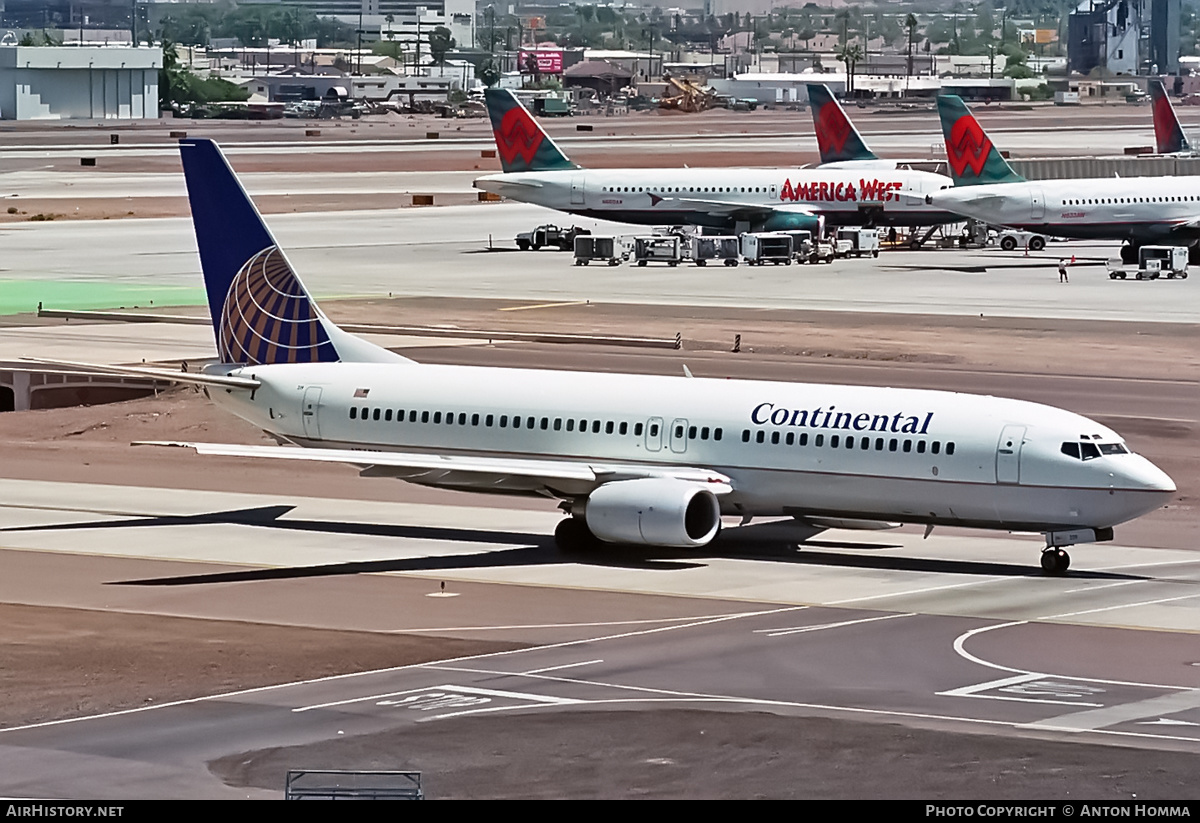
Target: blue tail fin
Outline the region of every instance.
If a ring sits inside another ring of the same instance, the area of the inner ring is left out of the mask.
[[[490,88],[485,91],[485,99],[503,171],[507,173],[513,172],[546,171],[580,168],[577,164],[572,163],[523,106],[513,93],[506,89]]]
[[[182,161],[218,353],[223,363],[255,365],[347,361],[391,361],[405,359],[346,333],[330,322],[313,302],[216,144],[206,139],[180,140]]]
[[[879,159],[867,146],[826,84],[808,84],[807,89],[822,164],[834,162],[872,160]]]

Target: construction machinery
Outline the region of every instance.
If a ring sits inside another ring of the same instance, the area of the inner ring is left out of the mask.
[[[708,110],[715,105],[717,98],[716,92],[687,79],[664,75],[664,79],[667,84],[667,92],[659,101],[660,108],[689,112],[698,112]]]

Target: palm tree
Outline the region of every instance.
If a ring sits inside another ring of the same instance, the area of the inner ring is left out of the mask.
[[[847,95],[852,96],[854,92],[854,72],[856,64],[863,59],[864,52],[860,44],[856,43],[847,43],[839,47],[836,53],[837,59],[845,64],[847,73]]]

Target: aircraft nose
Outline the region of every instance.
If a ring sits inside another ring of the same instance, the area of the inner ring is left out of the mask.
[[[1114,481],[1124,487],[1132,489],[1173,494],[1177,489],[1176,485],[1172,478],[1150,461],[1139,455],[1129,455],[1131,460],[1122,460],[1123,465],[1114,474]]]

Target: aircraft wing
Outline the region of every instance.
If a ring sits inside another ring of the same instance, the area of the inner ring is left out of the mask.
[[[198,454],[205,455],[340,463],[358,466],[363,476],[392,477],[420,484],[454,485],[488,491],[557,489],[569,485],[593,488],[604,483],[620,480],[668,477],[702,484],[716,494],[732,492],[732,480],[721,473],[701,468],[561,460],[545,460],[510,457],[483,457],[396,452],[373,450],[331,449],[165,441],[145,441],[132,444],[195,449]]]
[[[819,212],[807,206],[755,204],[725,200],[700,198],[667,197],[655,199],[655,205],[664,204],[663,208],[705,212],[711,215],[735,219],[760,220],[774,214],[800,215],[816,217]]]

